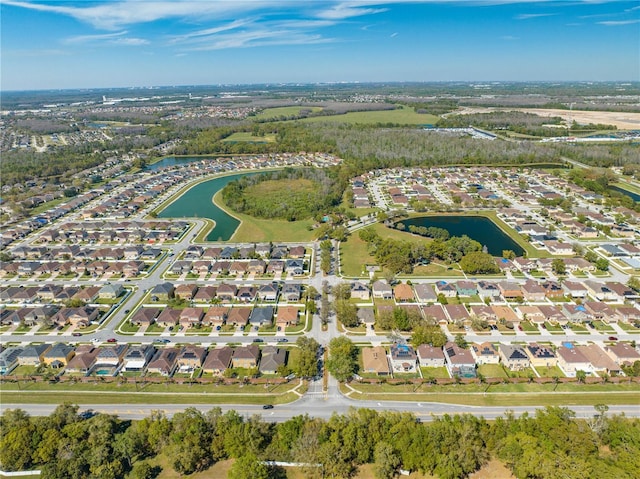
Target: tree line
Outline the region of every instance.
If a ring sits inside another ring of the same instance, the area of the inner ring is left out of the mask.
[[[435,417],[432,422],[420,423],[412,414],[354,408],[344,415],[335,414],[328,420],[299,416],[278,424],[267,422],[258,416],[246,418],[234,411],[222,412],[218,407],[205,412],[190,407],[170,418],[158,411],[139,421],[129,421],[107,414],[88,415],[80,413],[77,405],[60,405],[49,417],[32,417],[20,409],[6,411],[0,419],[0,460],[5,470],[26,470],[38,467],[47,479],[109,479],[113,478],[150,479],[158,476],[157,456],[164,455],[173,469],[182,476],[206,470],[217,462],[229,458],[234,459],[228,478],[261,479],[286,477],[282,468],[266,465],[264,461],[291,461],[303,463],[305,478],[348,478],[354,476],[360,465],[373,464],[376,479],[395,478],[401,469],[415,471],[445,479],[463,478],[478,470],[492,458],[498,458],[520,479],[568,478],[629,479],[640,477],[640,420],[607,414],[607,405],[598,405],[593,419],[580,420],[567,408],[551,407],[517,417],[509,413],[490,422],[481,417],[462,415]]]

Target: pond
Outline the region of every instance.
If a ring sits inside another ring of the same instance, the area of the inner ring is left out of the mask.
[[[230,215],[214,204],[212,199],[215,194],[230,182],[244,176],[262,173],[255,172],[218,177],[195,185],[160,212],[157,217],[164,218],[207,218],[215,221],[215,226],[205,240],[210,241],[228,241],[239,226],[240,221]]]
[[[620,187],[611,185],[613,186],[609,186],[609,190],[611,190],[622,194],[631,197],[634,201],[639,202],[640,200],[640,195]]]
[[[489,253],[494,256],[502,256],[503,250],[511,250],[519,257],[525,252],[517,243],[506,234],[494,223],[490,219],[479,216],[453,216],[429,216],[406,219],[401,221],[407,228],[411,225],[427,227],[435,227],[447,230],[451,236],[459,236],[466,235],[480,243],[481,245],[486,246]]]

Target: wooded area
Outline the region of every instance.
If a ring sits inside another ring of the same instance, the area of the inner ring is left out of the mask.
[[[110,415],[98,414],[92,417],[78,413],[78,405],[60,405],[49,417],[31,417],[21,410],[7,410],[0,420],[0,460],[5,470],[23,470],[39,467],[46,479],[114,479],[118,478],[147,479],[157,477],[160,471],[152,462],[157,455],[165,454],[174,470],[185,475],[204,470],[226,457],[236,459],[229,477],[256,478],[285,478],[283,469],[265,465],[260,461],[273,460],[302,462],[306,478],[350,478],[360,465],[372,463],[378,479],[395,478],[400,468],[428,473],[444,479],[462,478],[479,469],[492,457],[501,459],[518,478],[543,479],[568,478],[629,479],[640,477],[640,420],[608,415],[606,405],[596,406],[596,415],[590,420],[577,420],[569,409],[552,407],[517,418],[510,414],[491,422],[471,415],[442,416],[428,423],[419,423],[412,414],[355,409],[344,415],[335,415],[329,420],[298,416],[279,424],[269,423],[256,416],[246,419],[233,410],[223,414],[218,407],[204,413],[191,407],[169,418],[158,412],[140,421],[126,421]]]

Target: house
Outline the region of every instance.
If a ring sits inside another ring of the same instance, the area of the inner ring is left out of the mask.
[[[37,366],[44,363],[44,354],[51,348],[51,344],[33,344],[24,347],[18,356],[17,360],[19,365]]]
[[[182,275],[186,274],[190,272],[192,268],[192,261],[180,260],[174,263],[169,270],[171,274],[178,275]]]
[[[562,311],[567,320],[571,322],[578,323],[588,322],[593,320],[592,314],[586,309],[584,305],[563,304]]]
[[[557,282],[553,281],[546,281],[540,285],[545,293],[545,297],[551,299],[558,299],[564,297],[565,293],[563,288],[561,284]]]
[[[206,357],[202,366],[203,373],[207,374],[211,374],[215,376],[219,376],[223,374],[225,370],[231,367],[233,353],[233,349],[227,346],[210,350]]]
[[[156,323],[160,326],[165,327],[172,327],[178,324],[179,320],[180,320],[181,310],[167,307],[162,310],[162,312],[156,317]]]
[[[273,346],[265,346],[262,351],[259,367],[260,374],[277,374],[279,367],[286,365],[287,355],[287,351]]]
[[[198,289],[198,286],[194,284],[180,284],[175,287],[174,293],[174,297],[188,301],[191,301],[194,297]]]
[[[125,372],[144,372],[144,368],[154,355],[157,349],[149,344],[146,345],[136,346],[131,346],[124,357],[122,371]]]
[[[591,370],[592,366],[588,358],[571,344],[569,343],[561,346],[556,350],[556,353],[558,360],[557,364],[568,377],[575,377],[577,371],[579,370],[587,372]]]
[[[494,299],[499,297],[501,293],[500,289],[497,284],[487,281],[478,281],[477,286],[478,295],[483,299],[488,297]]]
[[[98,294],[99,298],[104,299],[115,299],[124,293],[124,289],[121,284],[117,283],[108,283],[101,288]]]
[[[454,283],[448,283],[444,281],[439,281],[435,283],[435,290],[437,295],[443,294],[442,295],[448,298],[455,298],[457,294],[457,289]]]
[[[173,285],[168,282],[158,284],[152,288],[150,295],[151,295],[152,300],[161,301],[165,301],[165,302],[174,297],[174,293],[175,289]]]
[[[238,288],[236,295],[237,299],[242,302],[247,303],[253,302],[256,298],[257,292],[256,288],[252,286],[242,286]]]
[[[251,308],[241,307],[234,307],[229,309],[229,313],[227,319],[227,324],[236,326],[245,326],[248,322],[251,312]]]
[[[371,327],[375,324],[375,313],[372,307],[360,307],[357,311],[357,316],[361,324]]]
[[[303,259],[305,255],[305,247],[303,246],[293,246],[289,248],[289,256],[290,258],[299,259]]]
[[[300,259],[287,259],[285,262],[285,271],[287,274],[298,275],[304,275],[304,261]]]
[[[610,306],[605,303],[596,301],[587,301],[582,304],[595,320],[599,320],[604,321],[608,323],[613,322],[617,322],[618,317]]]
[[[233,368],[246,368],[244,369],[256,368],[258,364],[258,360],[260,356],[260,350],[257,345],[251,344],[252,345],[236,347],[233,352],[232,361]]]
[[[373,283],[373,297],[383,299],[393,299],[393,292],[392,288],[386,281],[382,280],[378,280]]]
[[[445,304],[444,308],[450,321],[454,323],[463,322],[470,320],[470,316],[467,310],[464,305],[460,304]]]
[[[212,265],[211,270],[213,273],[222,274],[228,274],[231,263],[228,261],[217,261]]]
[[[619,308],[615,311],[619,317],[621,321],[629,323],[630,322],[640,321],[640,310],[633,306],[624,306]]]
[[[498,319],[495,312],[490,306],[482,304],[480,305],[474,304],[470,306],[470,314],[472,318],[476,318],[480,320],[485,321],[489,324],[495,325]]]
[[[123,361],[129,345],[127,344],[119,344],[113,346],[101,347],[98,352],[94,366],[94,371],[100,369],[105,370],[110,369],[111,375],[115,375]]]
[[[524,370],[530,366],[530,360],[522,346],[510,344],[500,344],[498,348],[499,355],[503,365],[511,370],[518,371]]]
[[[362,349],[363,367],[363,373],[374,374],[380,376],[388,376],[391,372],[385,349],[381,346],[375,347],[366,347]]]
[[[437,301],[437,297],[432,286],[428,284],[424,283],[414,284],[414,289],[415,295],[419,303],[434,303]]]
[[[266,268],[266,264],[265,261],[257,259],[253,259],[255,260],[250,260],[247,266],[247,272],[251,274],[261,275],[265,273]]]
[[[212,301],[216,296],[217,287],[208,285],[206,286],[200,286],[197,290],[193,297],[193,301],[201,303],[208,303]]]
[[[477,365],[490,364],[498,364],[500,361],[500,357],[498,352],[493,344],[488,342],[484,342],[480,344],[472,344],[470,350],[471,353]]]
[[[240,261],[234,261],[230,264],[229,269],[229,274],[234,275],[244,275],[247,271],[248,266],[246,262]]]
[[[516,283],[504,281],[498,282],[498,288],[500,289],[500,293],[505,300],[516,300],[519,298],[523,298],[523,293],[519,285]]]
[[[445,359],[444,354],[442,348],[426,344],[423,344],[417,347],[417,356],[420,366],[427,367],[441,367],[445,366]]]
[[[299,302],[301,298],[302,294],[302,285],[298,283],[285,283],[282,289],[282,296],[286,302]]]
[[[458,296],[469,297],[473,296],[477,294],[477,289],[476,284],[471,281],[464,280],[460,280],[455,283],[456,290]]]
[[[68,344],[60,343],[55,343],[49,350],[44,353],[43,358],[43,363],[47,366],[54,368],[60,368],[65,367],[75,354],[74,348]]]
[[[529,358],[530,362],[533,367],[553,367],[557,365],[557,357],[551,348],[534,342],[526,345],[524,349],[525,352]]]
[[[276,301],[278,296],[279,288],[277,283],[266,283],[268,284],[261,285],[258,290],[257,294],[261,301],[273,302]]]
[[[538,306],[528,306],[523,305],[515,307],[515,312],[519,319],[530,322],[540,324],[545,322],[546,317],[543,313]]]
[[[252,326],[256,326],[261,327],[267,325],[271,325],[273,321],[274,310],[273,306],[261,306],[253,308],[251,312],[249,317],[249,321]]]
[[[169,377],[173,375],[177,368],[177,358],[180,352],[180,349],[173,347],[168,347],[157,350],[152,359],[148,363],[146,367],[147,374],[158,374],[162,376]]]
[[[611,359],[612,359],[619,365],[631,365],[637,361],[640,361],[640,353],[627,343],[621,342],[616,342],[616,343],[607,345],[604,349]]]
[[[99,349],[91,345],[81,345],[76,348],[74,357],[70,359],[65,368],[65,373],[78,374],[87,375],[94,366],[95,365],[97,356],[99,352]]]
[[[436,303],[425,306],[423,306],[423,310],[425,317],[427,321],[439,324],[448,324],[448,318],[446,313],[441,304]]]
[[[60,306],[50,305],[42,306],[25,310],[22,315],[22,322],[29,327],[37,324],[46,325],[53,325],[55,322],[55,316],[60,310]]]
[[[217,298],[223,301],[232,302],[235,298],[236,300],[237,286],[230,284],[223,283],[218,286],[216,293]]]
[[[90,286],[79,289],[71,298],[83,301],[86,303],[91,303],[95,301],[98,297],[99,292],[101,288],[98,286]]]
[[[453,342],[449,342],[444,345],[445,364],[450,375],[452,377],[456,376],[464,378],[472,378],[476,377],[476,364],[471,351],[461,348]]]
[[[97,320],[99,315],[99,309],[87,306],[82,307],[66,308],[62,309],[51,318],[53,322],[59,325],[63,325],[70,324],[77,327],[88,327],[92,322]]]
[[[23,348],[19,347],[9,347],[0,352],[0,375],[7,375],[13,371],[19,364],[18,362],[18,358]]]
[[[226,322],[228,315],[229,311],[229,307],[211,306],[207,311],[202,321],[204,325],[209,325],[213,327],[221,326]]]
[[[391,346],[390,351],[390,360],[392,371],[403,373],[415,372],[417,367],[417,355],[414,349],[409,345],[402,343],[396,343]]]
[[[162,309],[158,307],[142,307],[137,310],[131,318],[130,321],[132,324],[140,326],[148,326],[154,323],[156,318],[160,313]]]
[[[511,308],[507,306],[491,305],[491,308],[494,312],[499,323],[503,321],[513,323],[519,323],[519,318]]]
[[[546,291],[535,281],[528,279],[521,287],[522,293],[525,300],[535,302],[540,302],[545,300],[546,296]]]
[[[266,273],[269,274],[280,274],[284,272],[284,268],[285,264],[284,261],[280,260],[270,260],[268,264],[267,263]]]
[[[183,309],[180,313],[178,323],[185,329],[196,327],[200,325],[204,314],[204,309],[200,307],[188,307]]]
[[[197,369],[202,367],[207,353],[206,349],[202,347],[191,345],[187,345],[179,352],[176,359],[177,365],[177,371],[181,373],[191,373]]]
[[[592,371],[594,371],[609,374],[618,374],[621,370],[621,366],[614,361],[601,347],[596,344],[590,344],[588,345],[583,345],[575,346],[588,360],[592,364]]]
[[[364,284],[360,282],[354,282],[350,284],[351,294],[351,298],[354,298],[364,300],[369,300],[371,295],[369,288]]]
[[[584,283],[590,296],[600,301],[621,301],[617,293],[609,288],[607,284],[605,284],[590,280],[586,280]]]
[[[413,291],[410,285],[404,283],[400,283],[395,286],[393,293],[396,302],[413,302],[414,300]]]
[[[280,306],[277,311],[276,322],[277,327],[281,330],[289,326],[293,325],[297,325],[299,321],[299,308],[292,306]]]
[[[211,270],[212,265],[210,261],[205,260],[201,260],[199,261],[195,261],[192,266],[192,270],[195,274],[202,275],[207,275]]]
[[[562,287],[565,293],[573,298],[585,298],[588,293],[587,287],[581,282],[567,281],[562,282]]]

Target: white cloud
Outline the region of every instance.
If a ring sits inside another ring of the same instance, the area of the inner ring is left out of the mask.
[[[518,20],[525,20],[538,18],[545,17],[554,16],[557,14],[549,13],[543,13],[539,14],[521,14],[514,17]]]
[[[70,37],[64,40],[63,39],[63,43],[69,44],[86,43],[90,42],[107,40],[119,37],[126,34],[128,31],[121,31],[113,33],[106,34],[84,35]]]
[[[609,26],[622,26],[636,24],[640,23],[640,19],[634,19],[630,20],[610,21],[606,21],[596,22],[600,25]]]
[[[395,32],[391,34],[390,37],[391,38],[395,38],[398,34],[398,32]]]

